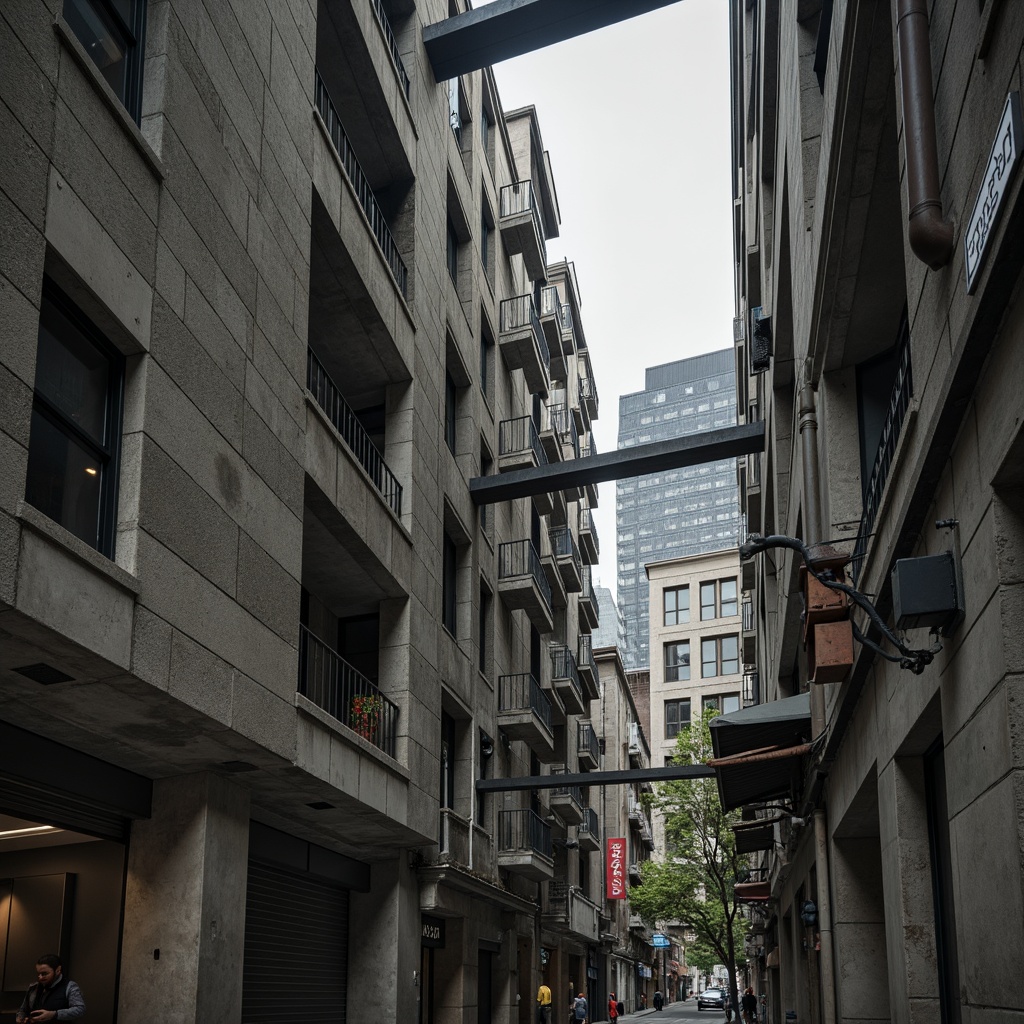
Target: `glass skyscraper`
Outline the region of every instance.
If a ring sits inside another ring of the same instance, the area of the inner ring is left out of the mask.
[[[740,525],[736,460],[732,459],[617,481],[616,489],[617,547],[617,604],[629,639],[621,651],[628,670],[649,665],[648,583],[644,567],[646,563],[725,548],[737,544]],[[644,390],[619,397],[619,449],[733,425],[737,423],[734,350],[729,348],[646,369]]]

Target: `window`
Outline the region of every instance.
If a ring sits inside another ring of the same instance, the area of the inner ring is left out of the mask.
[[[491,121],[486,109],[481,108],[480,125],[480,138],[482,147],[485,155],[489,153],[489,148]]]
[[[44,286],[41,309],[25,500],[107,557],[113,558],[115,532],[124,360],[64,294],[47,282]]]
[[[457,284],[458,276],[458,256],[459,240],[454,226],[449,218],[447,222],[447,237],[446,260],[448,271],[453,283]]]
[[[675,738],[679,732],[690,724],[690,699],[665,701],[665,739]]]
[[[491,474],[493,470],[493,458],[486,445],[485,441],[481,436],[480,455],[480,476],[485,477]],[[483,502],[479,507],[479,524],[484,533],[488,534],[491,521],[490,506]]]
[[[143,49],[141,45],[146,9],[145,0],[64,0],[63,15],[67,23],[96,65],[102,75],[136,123],[140,121]]]
[[[740,698],[738,693],[709,696],[702,697],[702,709],[704,713],[710,710],[718,711],[722,714],[728,714],[740,710]]]
[[[478,669],[485,677],[489,677],[491,640],[492,596],[485,583],[481,579],[479,591],[478,628]]]
[[[701,604],[700,617],[701,621],[716,618],[716,586],[714,582],[700,584],[700,598]]]
[[[481,219],[480,247],[481,257],[481,262],[485,270],[488,266],[490,227],[487,217],[486,211],[483,212]]]
[[[701,644],[702,678],[706,678],[722,675],[735,674],[739,672],[739,653],[738,638],[735,634],[719,637],[702,639]]]
[[[457,77],[448,81],[449,108],[450,112],[450,127],[461,148],[462,136],[462,125],[463,121],[460,100],[460,81]]]
[[[453,540],[445,533],[443,537],[442,566],[442,626],[454,637],[456,633],[456,585],[457,563],[457,549]]]
[[[689,586],[683,586],[667,589],[663,592],[664,626],[677,625],[689,622],[690,618],[689,611]]]
[[[737,583],[736,579],[725,579],[720,582],[720,602],[721,600],[720,612],[722,617],[735,615],[738,614],[737,593]]]
[[[445,373],[445,379],[444,436],[446,445],[454,456],[456,452],[458,389],[449,371]]]
[[[665,676],[666,682],[690,680],[690,641],[682,641],[664,644]]]

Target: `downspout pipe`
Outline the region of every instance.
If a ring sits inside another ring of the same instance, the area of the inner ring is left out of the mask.
[[[909,201],[908,230],[910,246],[916,256],[934,270],[944,267],[952,256],[954,231],[952,223],[944,218],[940,193],[928,17],[927,0],[895,0],[899,49],[900,78]]]

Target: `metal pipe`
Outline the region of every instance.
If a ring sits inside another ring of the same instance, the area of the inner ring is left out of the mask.
[[[814,829],[816,850],[817,874],[818,918],[822,968],[819,979],[822,989],[822,999],[824,1010],[824,1024],[836,1024],[836,1008],[835,974],[833,967],[833,943],[829,881],[829,865],[826,815],[824,809],[817,809],[814,814]],[[822,872],[822,865],[826,870]]]
[[[945,266],[951,258],[954,232],[952,223],[944,219],[940,191],[927,5],[927,0],[895,0],[899,49],[900,80],[903,115],[909,203],[908,233],[911,249],[919,259],[935,271]]]

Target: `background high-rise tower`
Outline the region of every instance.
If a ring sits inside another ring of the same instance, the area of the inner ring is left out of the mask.
[[[725,548],[737,542],[739,527],[738,487],[735,458],[619,481],[616,488],[617,556],[617,603],[628,633],[636,639],[622,653],[629,669],[648,665],[648,584],[643,566],[649,562]],[[619,449],[736,424],[735,354],[729,348],[648,368],[643,391],[619,396]]]

